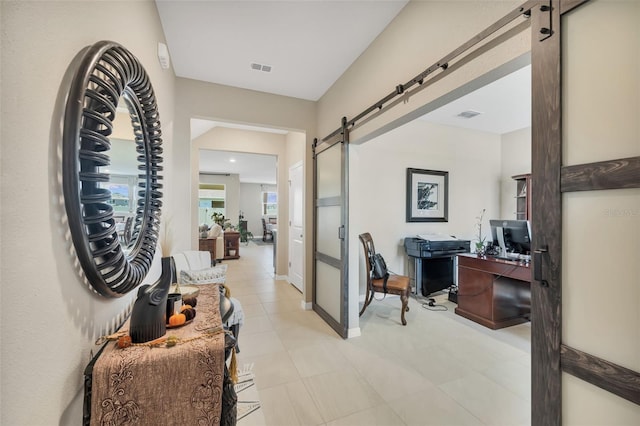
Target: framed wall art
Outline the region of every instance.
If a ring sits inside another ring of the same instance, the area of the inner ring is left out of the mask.
[[[406,222],[448,222],[448,172],[442,171],[427,170],[411,168],[407,168],[406,218]]]

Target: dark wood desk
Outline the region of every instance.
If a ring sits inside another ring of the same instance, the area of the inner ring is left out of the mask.
[[[498,329],[529,321],[531,299],[530,290],[531,273],[530,264],[518,261],[496,259],[490,256],[479,257],[475,254],[458,254],[458,306],[455,313],[492,329]]]

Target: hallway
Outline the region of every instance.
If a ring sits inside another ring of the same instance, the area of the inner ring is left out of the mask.
[[[436,297],[440,311],[423,310],[419,301],[411,298],[406,327],[399,324],[399,301],[396,296],[373,302],[360,320],[362,336],[344,341],[312,311],[301,310],[301,293],[287,282],[273,280],[272,246],[259,246],[251,243],[240,247],[241,259],[225,261],[228,266],[227,281],[233,296],[241,301],[245,314],[245,322],[239,336],[238,366],[252,363],[262,408],[241,420],[240,425],[498,425],[530,425],[530,322],[494,332],[453,314],[454,305],[444,295]]]

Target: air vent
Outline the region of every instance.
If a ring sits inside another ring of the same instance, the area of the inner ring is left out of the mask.
[[[483,113],[477,111],[471,110],[466,110],[468,111],[464,111],[458,114],[457,117],[468,119],[472,118],[481,114]]]
[[[251,63],[250,65],[252,70],[267,72],[271,72],[273,66],[267,65],[256,63]]]

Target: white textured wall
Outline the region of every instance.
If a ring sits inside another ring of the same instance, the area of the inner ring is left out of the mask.
[[[284,167],[288,170],[292,166],[299,162],[303,161],[305,157],[305,152],[307,140],[306,139],[306,135],[301,132],[290,131],[286,136],[287,146],[286,144],[287,153],[286,157],[287,163],[279,165],[280,167]]]
[[[473,241],[476,234],[476,218],[482,209],[486,209],[485,219],[499,214],[500,160],[500,135],[432,124],[417,120],[359,146],[351,146],[349,167],[350,171],[349,273],[350,287],[350,329],[358,327],[358,295],[364,292],[364,278],[360,276],[363,266],[363,250],[357,235],[369,231],[374,239],[377,252],[382,253],[390,269],[395,273],[413,275],[413,267],[409,265],[403,244],[405,237],[426,233],[442,233]],[[406,168],[449,171],[449,222],[406,222]],[[489,231],[486,219],[484,234]]]
[[[516,193],[516,183],[511,176],[529,173],[531,172],[531,127],[504,134],[501,137],[502,142],[501,147],[502,156],[501,169],[501,205],[500,216],[491,219],[515,219],[516,203],[515,197]]]
[[[156,57],[157,42],[164,40],[154,3],[150,1],[123,2],[63,1],[50,2],[2,1],[1,8],[2,173],[1,184],[1,345],[1,425],[61,425],[80,424],[84,367],[90,359],[90,352],[99,349],[93,344],[96,338],[120,322],[122,313],[135,295],[131,294],[118,299],[107,299],[91,292],[79,277],[71,252],[58,178],[60,141],[60,109],[57,102],[65,97],[61,85],[67,68],[76,54],[86,46],[105,39],[120,42],[137,56],[148,72],[156,93],[164,132],[165,156],[171,155],[174,91],[174,76],[171,70],[161,70]],[[170,206],[168,195],[164,206]]]

